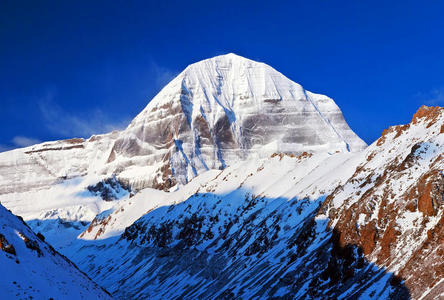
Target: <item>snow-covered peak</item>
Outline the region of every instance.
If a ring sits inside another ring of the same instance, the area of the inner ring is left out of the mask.
[[[229,66],[229,65],[236,66],[242,65],[251,67],[254,65],[262,65],[271,69],[273,69],[264,63],[255,61],[233,53],[227,53],[227,54],[215,56],[210,58],[199,61],[191,64],[184,69],[183,73],[195,71],[199,69],[203,70],[211,68],[223,68]]]
[[[326,130],[313,132],[312,140],[318,136],[322,139],[315,144],[319,145],[341,141],[346,150],[353,151],[364,149],[365,145],[348,127],[343,118],[340,110],[331,98],[306,91],[302,86],[292,81],[268,65],[245,58],[232,53],[204,60],[190,65],[166,86],[131,123],[130,128],[146,125],[147,118],[154,117],[153,113],[178,103],[190,124],[193,119],[202,117],[212,128],[223,116],[227,117],[234,135],[242,135],[243,131],[251,129],[241,123],[253,115],[286,115],[290,117],[296,113],[304,115],[305,119],[293,120],[288,124],[281,122],[282,127],[301,127],[295,125],[309,119],[309,115],[313,114]],[[315,124],[307,123],[305,127],[320,127]],[[290,149],[284,151],[294,151],[301,149]],[[249,147],[238,140],[242,146]],[[254,123],[261,122],[259,117]],[[169,117],[163,113],[162,117]],[[276,121],[282,121],[281,117]]]
[[[159,92],[121,135],[112,152],[112,158],[148,155],[158,156],[157,161],[168,161],[174,180],[185,183],[198,174],[200,170],[216,169],[223,168],[236,162],[254,157],[265,157],[275,153],[330,152],[350,152],[362,150],[367,146],[347,125],[339,108],[331,98],[310,92],[266,64],[257,62],[231,53],[204,60],[190,65]]]
[[[224,62],[234,61],[246,63],[254,63],[258,64],[261,63],[236,54],[231,52],[226,54],[219,55],[206,59],[200,61],[192,64],[187,67],[189,67],[201,64],[205,62],[212,61]]]
[[[242,109],[245,105],[253,102],[256,108],[263,107],[268,101],[287,100],[305,97],[305,91],[300,85],[290,80],[268,65],[245,58],[232,53],[199,61],[190,65],[166,86],[150,102],[144,111],[133,121],[134,125],[144,122],[144,117],[152,111],[175,101],[181,100],[185,96],[189,96],[189,105],[197,107],[192,112],[197,115],[211,112],[210,117],[215,118],[218,113],[228,111],[238,115],[249,112]],[[332,108],[337,108],[331,100],[333,104]]]

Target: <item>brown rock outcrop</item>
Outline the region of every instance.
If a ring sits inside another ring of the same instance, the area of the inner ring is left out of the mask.
[[[16,255],[16,251],[13,245],[9,243],[3,234],[0,234],[0,249],[5,252],[14,255]]]

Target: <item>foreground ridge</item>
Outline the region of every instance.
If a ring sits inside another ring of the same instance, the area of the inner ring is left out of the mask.
[[[3,274],[0,280],[1,285],[0,298],[5,299],[29,299],[36,298],[40,299],[61,298],[106,299],[111,299],[110,295],[96,284],[82,272],[78,270],[76,266],[66,258],[58,253],[44,241],[44,237],[40,234],[36,236],[25,223],[0,205],[0,258]]]

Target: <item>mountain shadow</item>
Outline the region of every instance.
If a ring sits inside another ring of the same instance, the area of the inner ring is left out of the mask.
[[[185,201],[176,205],[160,207],[148,213],[126,229],[120,237],[99,241],[83,241],[71,258],[88,274],[119,298],[186,299],[382,299],[410,299],[410,294],[402,279],[366,260],[360,247],[353,245],[340,245],[339,240],[340,233],[329,228],[327,219],[319,219],[316,215],[325,197],[314,200],[304,199],[269,198],[253,195],[243,190],[237,190],[225,195],[207,194],[196,194]]]

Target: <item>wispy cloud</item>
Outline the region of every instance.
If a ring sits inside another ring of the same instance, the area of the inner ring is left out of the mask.
[[[439,87],[441,88],[435,88],[429,91],[424,93],[425,92],[418,93],[417,96],[421,103],[429,106],[438,105],[444,105],[444,87]]]
[[[61,138],[80,137],[87,138],[95,134],[101,134],[110,132],[114,130],[121,130],[127,127],[130,123],[132,118],[129,116],[120,116],[116,119],[102,109],[88,107],[83,111],[71,112],[64,108],[59,104],[57,92],[57,87],[49,86],[43,94],[35,96],[35,101],[38,105],[39,110],[42,116],[43,126]],[[147,65],[148,73],[140,77],[143,81],[140,86],[147,86],[146,90],[142,90],[149,102],[156,93],[172,80],[179,72],[162,66],[151,60]],[[25,147],[42,142],[38,139],[21,135],[17,135],[11,141],[0,144],[0,152],[8,151],[17,148]]]
[[[131,121],[130,116],[122,116],[117,119],[111,117],[103,110],[99,108],[88,108],[84,113],[71,113],[64,109],[55,101],[57,94],[57,89],[53,87],[52,89],[48,89],[45,95],[37,100],[38,105],[43,117],[46,127],[52,132],[65,137],[89,137],[95,134],[100,134],[110,132],[114,130],[121,130],[127,127]],[[142,91],[148,101],[161,89],[173,79],[180,72],[163,67],[154,61],[150,61],[147,67],[149,73],[139,77],[144,80],[139,85],[148,87]]]
[[[166,85],[179,74],[179,72],[162,66],[158,64],[152,60],[147,65],[146,70],[148,70],[139,76],[139,86],[142,87],[141,94],[146,98],[142,99],[145,101],[149,101]]]
[[[41,99],[38,103],[40,111],[41,111],[46,127],[54,133],[67,137],[89,137],[95,134],[100,134],[110,132],[114,130],[120,130],[124,128],[129,124],[130,120],[129,118],[122,118],[118,120],[113,119],[106,114],[100,109],[96,108],[86,112],[81,115],[77,114],[73,114],[65,110],[52,100],[54,95],[50,92],[46,97]]]
[[[3,152],[19,148],[27,147],[36,144],[41,143],[41,141],[35,138],[28,137],[22,136],[15,136],[11,141],[10,145],[0,144],[0,152]]]
[[[159,64],[153,63],[152,64],[152,70],[154,74],[156,88],[160,89],[162,88],[178,75],[178,72],[166,68],[158,65]]]
[[[18,147],[27,147],[36,144],[41,143],[41,141],[37,139],[23,136],[15,136],[12,140],[13,144]]]

